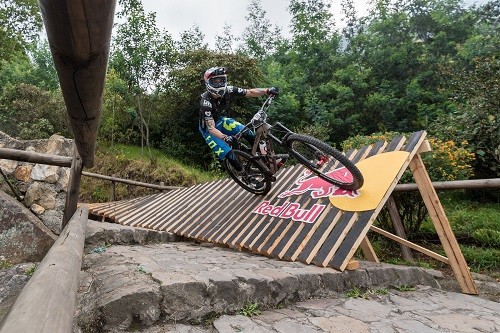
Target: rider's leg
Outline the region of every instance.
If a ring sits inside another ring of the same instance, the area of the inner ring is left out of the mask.
[[[223,116],[216,126],[218,128],[225,134],[230,135],[235,135],[237,134],[244,129],[244,125],[243,125],[237,121],[232,118],[224,117]],[[255,139],[255,134],[253,131],[249,130],[244,133],[243,136],[250,144],[252,146],[253,146]]]
[[[209,133],[208,130],[204,130],[200,127],[200,132],[201,132],[207,144],[213,153],[222,161],[227,158],[230,163],[237,171],[241,171],[243,168],[240,163],[235,157],[230,147],[225,141],[214,136]]]
[[[226,156],[226,158],[231,165],[235,170],[239,172],[243,170],[243,167],[239,161],[234,155],[233,151],[231,150]]]

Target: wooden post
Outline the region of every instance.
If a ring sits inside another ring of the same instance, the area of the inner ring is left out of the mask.
[[[62,229],[64,229],[70,219],[73,215],[77,208],[79,194],[79,190],[83,166],[82,161],[77,150],[76,146],[74,144],[73,149],[73,160],[70,171],[70,175],[68,185],[65,207],[62,224]]]
[[[378,263],[380,262],[377,255],[372,246],[367,236],[365,236],[360,244],[364,257],[369,261],[375,262]]]
[[[115,197],[116,189],[116,184],[114,180],[111,181],[111,186],[110,201],[115,201],[116,195]],[[112,177],[115,178],[116,176],[116,174],[112,174]]]
[[[395,201],[392,195],[388,199],[386,203],[393,225],[396,235],[406,240],[407,238],[406,233],[403,226]],[[414,259],[410,249],[406,246],[400,243],[400,248],[402,252],[403,259],[407,261],[414,261]]]
[[[431,181],[421,158],[419,154],[415,154],[409,165],[429,214],[432,220],[445,252],[450,262],[451,267],[463,293],[472,294],[478,294],[478,291],[469,269],[442,206],[435,190],[432,185]]]
[[[76,299],[84,248],[86,226],[88,218],[88,209],[84,207],[79,209],[73,216],[56,241],[37,268],[9,311],[0,327],[0,333],[25,332],[51,333],[58,332],[71,332],[76,308]]]

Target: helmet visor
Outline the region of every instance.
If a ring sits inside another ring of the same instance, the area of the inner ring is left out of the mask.
[[[214,88],[221,88],[226,86],[226,76],[224,75],[219,76],[213,77],[208,80],[209,81],[209,85],[213,87]]]

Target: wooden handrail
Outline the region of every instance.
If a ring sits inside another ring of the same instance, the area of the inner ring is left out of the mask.
[[[98,174],[83,171],[82,175],[95,178],[107,180],[115,182],[118,182],[131,185],[139,186],[156,189],[161,190],[169,190],[182,188],[184,187],[174,186],[170,186],[158,185],[146,183],[130,180],[120,178],[109,176]]]
[[[33,275],[23,289],[14,304],[10,309],[0,328],[0,333],[25,332],[54,333],[71,332],[76,308],[76,299],[82,261],[84,252],[85,232],[88,219],[88,208],[82,206],[74,214],[49,251],[36,269]]]
[[[494,178],[490,179],[480,179],[470,180],[448,181],[432,182],[432,185],[435,190],[445,190],[468,189],[496,188],[500,188],[500,178]],[[397,184],[393,192],[412,191],[417,191],[418,189],[417,184],[413,183],[407,184]]]
[[[52,165],[63,167],[71,167],[72,161],[72,157],[39,153],[21,150],[5,148],[0,148],[0,159],[7,159],[26,162],[43,164]]]

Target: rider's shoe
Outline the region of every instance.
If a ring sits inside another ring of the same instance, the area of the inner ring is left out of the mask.
[[[277,167],[278,169],[282,167],[286,162],[289,157],[289,155],[287,154],[276,154],[276,161]]]

